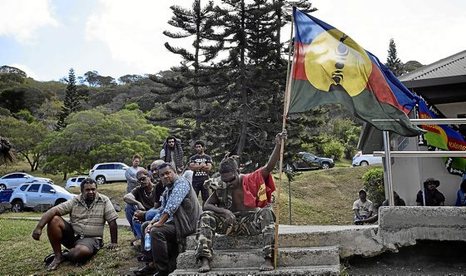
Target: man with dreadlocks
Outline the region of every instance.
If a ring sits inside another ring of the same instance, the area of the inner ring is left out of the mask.
[[[181,140],[176,138],[175,136],[171,136],[167,137],[160,152],[160,157],[164,162],[171,163],[172,165],[176,170],[177,175],[182,173],[184,168],[183,165],[184,165],[183,160],[183,150],[181,142]]]
[[[270,204],[275,186],[271,173],[279,159],[281,143],[286,137],[286,133],[279,133],[275,138],[275,147],[266,165],[249,174],[240,174],[236,160],[230,157],[224,159],[219,165],[220,182],[218,187],[205,203],[202,214],[199,220],[197,239],[196,258],[202,262],[198,272],[206,272],[210,270],[210,263],[212,259],[212,244],[215,233],[224,234],[232,236],[246,235],[250,236],[262,234],[263,238],[263,247],[264,261],[259,270],[273,270],[274,225],[275,217]]]

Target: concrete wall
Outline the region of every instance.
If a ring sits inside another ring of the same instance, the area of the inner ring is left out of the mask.
[[[378,234],[384,246],[388,248],[395,246],[396,247],[415,244],[417,240],[458,241],[466,241],[466,213],[464,207],[432,207],[411,206],[407,207],[381,207],[379,210],[379,230]]]

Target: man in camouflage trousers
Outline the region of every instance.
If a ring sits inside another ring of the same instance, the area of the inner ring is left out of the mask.
[[[286,135],[285,133],[279,133],[275,139],[275,146],[274,150],[265,166],[249,174],[240,174],[238,168],[236,161],[232,158],[227,158],[222,161],[219,168],[220,180],[215,191],[206,202],[204,206],[204,211],[199,220],[197,239],[198,243],[196,251],[196,258],[202,262],[198,272],[206,272],[210,270],[210,263],[212,259],[212,244],[215,233],[237,236],[243,235],[250,236],[262,234],[263,238],[263,247],[264,263],[261,265],[260,270],[273,270],[273,262],[274,226],[275,216],[270,205],[272,197],[272,193],[275,189],[273,178],[270,174],[279,158],[280,148],[282,142]]]

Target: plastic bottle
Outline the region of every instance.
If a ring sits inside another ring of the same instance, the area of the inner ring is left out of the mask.
[[[150,251],[151,249],[151,238],[149,233],[146,233],[144,239],[144,248],[146,251]]]

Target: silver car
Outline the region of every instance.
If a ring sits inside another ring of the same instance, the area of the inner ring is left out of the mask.
[[[13,192],[10,198],[10,202],[12,206],[12,210],[15,212],[19,212],[24,210],[26,208],[34,208],[39,205],[49,205],[49,207],[57,205],[66,201],[73,198],[77,194],[73,194],[67,191],[63,187],[56,185],[52,184],[46,181],[34,181],[36,182],[28,183],[24,184],[16,188]]]
[[[52,182],[52,180],[48,178],[36,177],[26,173],[20,172],[13,172],[0,177],[0,190],[11,189],[13,189],[21,185],[21,184],[28,183],[36,181],[41,181]]]

